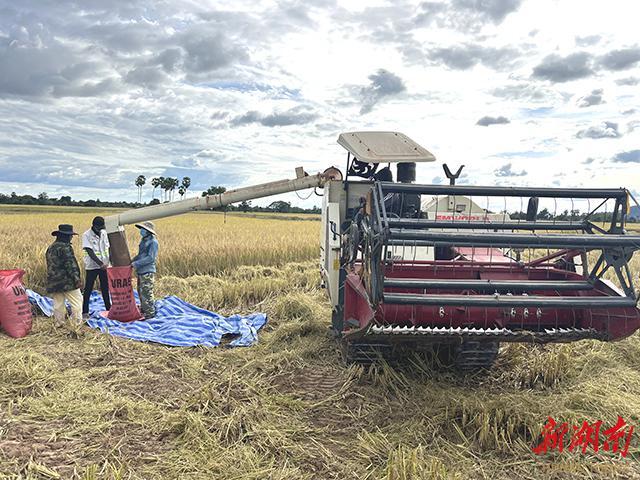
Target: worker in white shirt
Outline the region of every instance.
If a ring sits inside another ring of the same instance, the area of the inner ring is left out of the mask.
[[[93,219],[92,226],[89,230],[85,231],[82,237],[82,245],[84,253],[84,260],[86,272],[85,279],[85,285],[83,295],[83,315],[85,318],[89,316],[89,301],[96,279],[100,280],[101,291],[106,310],[111,309],[111,304],[109,294],[109,286],[107,272],[110,263],[109,254],[109,242],[105,227],[105,221],[103,217],[98,216]]]

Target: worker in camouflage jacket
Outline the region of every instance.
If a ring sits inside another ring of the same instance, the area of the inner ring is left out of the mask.
[[[149,221],[134,225],[140,230],[142,239],[139,245],[139,253],[132,260],[132,265],[136,271],[138,282],[138,291],[142,313],[146,319],[155,317],[156,312],[155,305],[154,289],[155,283],[156,263],[158,252],[158,243],[154,224]]]
[[[54,319],[59,326],[63,323],[66,317],[66,311],[65,300],[69,302],[71,309],[71,318],[78,323],[82,323],[82,295],[80,290],[81,284],[80,270],[71,243],[72,237],[78,234],[73,231],[72,225],[62,224],[51,234],[57,238],[48,248],[46,252],[47,274],[47,293],[51,295],[54,305]]]

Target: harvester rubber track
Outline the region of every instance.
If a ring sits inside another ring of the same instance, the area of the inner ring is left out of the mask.
[[[499,342],[490,342],[466,341],[455,347],[453,353],[453,365],[457,370],[466,372],[491,368],[497,357],[499,350]]]
[[[461,371],[472,371],[491,368],[498,354],[499,348],[499,342],[479,341],[465,341],[456,345],[443,345],[446,349],[446,358],[441,358],[445,365],[452,366]],[[343,355],[346,363],[367,366],[372,365],[380,361],[393,361],[403,357],[395,357],[392,345],[381,343],[360,343],[346,342],[343,346]]]
[[[342,346],[343,360],[348,364],[354,364],[368,366],[374,363],[380,359],[388,359],[390,356],[392,348],[390,344],[376,343],[364,343],[344,342]]]

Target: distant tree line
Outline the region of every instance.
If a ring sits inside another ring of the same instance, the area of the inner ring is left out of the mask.
[[[159,198],[154,198],[148,203],[141,202],[113,201],[103,201],[99,199],[93,200],[73,200],[71,196],[62,196],[58,198],[50,197],[46,192],[42,192],[36,196],[28,195],[18,195],[15,191],[10,194],[6,194],[0,193],[0,204],[9,205],[75,206],[82,207],[130,208],[136,208],[149,205],[155,205],[160,203]],[[252,206],[250,201],[245,201],[234,205],[230,205],[216,210],[251,212],[303,213],[317,214],[321,211],[319,207],[303,208],[292,206],[290,202],[280,201],[276,201],[265,207]],[[211,186],[203,195],[222,193],[226,191],[226,187],[216,186]],[[169,198],[172,196],[168,193],[165,198]]]
[[[289,213],[320,214],[322,210],[317,206],[310,208],[304,208],[292,206],[290,202],[282,201],[277,201],[273,202],[266,207],[254,206],[251,205],[251,201],[244,201],[234,205],[229,205],[226,209],[230,211],[255,212],[266,212]]]
[[[28,195],[18,195],[15,191],[8,195],[0,192],[0,204],[11,205],[42,205],[65,206],[96,207],[131,208],[142,206],[140,203],[123,201],[103,201],[99,199],[81,200],[74,200],[69,196],[62,196],[58,198],[50,197],[46,192],[42,192],[36,196]]]

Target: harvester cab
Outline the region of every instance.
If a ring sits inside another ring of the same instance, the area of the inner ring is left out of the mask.
[[[347,361],[367,363],[400,350],[413,350],[435,345],[447,345],[454,364],[462,369],[490,366],[496,357],[500,342],[565,342],[583,339],[615,340],[626,337],[640,328],[640,312],[628,263],[640,244],[640,236],[627,234],[625,224],[630,201],[627,189],[587,189],[475,186],[455,184],[461,170],[454,173],[444,168],[451,185],[416,184],[416,164],[435,161],[435,156],[406,136],[396,132],[356,132],[340,134],[337,142],[347,150],[346,178],[324,183],[321,240],[321,274],[333,308],[332,329],[342,342]],[[613,271],[620,289],[603,277]],[[519,210],[513,219],[506,211]]]

